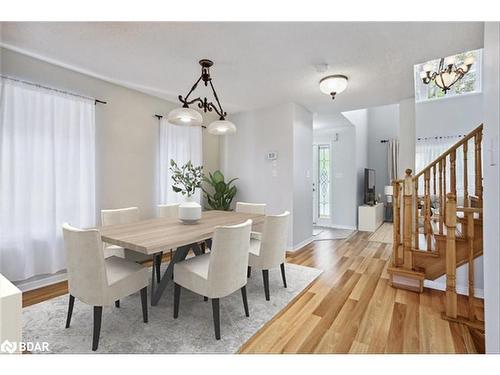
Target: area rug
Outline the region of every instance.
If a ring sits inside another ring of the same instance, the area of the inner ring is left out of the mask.
[[[387,243],[392,244],[393,242],[393,224],[391,223],[383,223],[368,239],[368,241],[377,242]]]
[[[204,302],[203,298],[182,288],[178,320],[173,318],[173,283],[169,284],[157,306],[153,307],[149,306],[149,323],[143,323],[139,292],[121,300],[121,308],[104,307],[100,340],[97,353],[234,353],[261,328],[316,279],[323,272],[317,269],[287,263],[286,270],[288,288],[283,288],[279,267],[269,271],[271,301],[265,301],[261,272],[253,272],[247,284],[247,292],[250,317],[245,317],[241,295],[239,291],[220,300],[221,340],[215,340],[211,302]],[[91,353],[93,308],[76,299],[70,329],[64,329],[68,302],[68,294],[23,309],[23,342],[49,342],[49,353]]]

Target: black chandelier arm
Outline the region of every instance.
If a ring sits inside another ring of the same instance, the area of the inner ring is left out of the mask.
[[[188,102],[188,99],[192,92],[196,89],[198,84],[202,78],[203,77],[202,74],[194,84],[191,89],[185,97],[184,100],[180,94],[178,99],[186,105],[192,104]]]
[[[214,97],[215,98],[220,110],[220,112],[216,110],[220,117],[224,118],[226,115],[221,105],[218,97],[212,82],[212,80],[209,81]],[[211,102],[210,105],[211,103],[213,107],[213,105]],[[215,105],[214,108],[215,110]]]

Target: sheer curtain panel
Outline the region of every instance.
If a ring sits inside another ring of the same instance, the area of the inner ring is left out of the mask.
[[[202,126],[182,126],[170,124],[165,117],[160,120],[160,130],[158,159],[159,177],[159,204],[183,202],[182,194],[173,192],[172,185],[171,174],[169,168],[171,159],[175,160],[180,167],[190,160],[194,166],[202,165],[203,161],[202,154]],[[194,197],[195,202],[201,203],[201,194],[199,188]]]
[[[70,95],[20,82],[2,78],[0,96],[0,272],[13,281],[23,280],[36,275],[53,273],[65,269],[65,261],[61,227],[64,221],[78,227],[89,227],[95,225],[95,110],[93,100]]]

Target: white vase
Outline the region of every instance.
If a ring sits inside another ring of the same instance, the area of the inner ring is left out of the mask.
[[[192,197],[187,197],[186,202],[180,203],[178,210],[178,217],[183,223],[188,224],[195,224],[201,217],[201,205],[194,201],[193,201]]]

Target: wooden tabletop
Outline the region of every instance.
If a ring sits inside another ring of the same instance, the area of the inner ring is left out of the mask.
[[[205,240],[212,237],[216,227],[219,226],[240,224],[251,218],[254,224],[259,224],[264,221],[265,215],[261,215],[223,211],[206,211],[202,213],[202,218],[195,224],[183,224],[176,218],[158,218],[131,223],[100,227],[102,241],[111,244],[117,245],[122,247],[149,255],[162,251]]]

